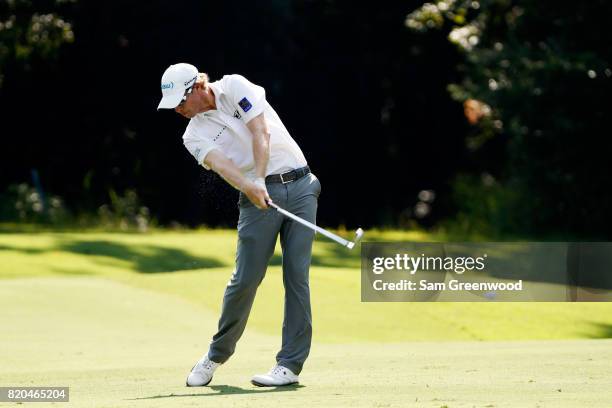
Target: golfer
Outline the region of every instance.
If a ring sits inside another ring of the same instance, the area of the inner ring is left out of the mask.
[[[209,384],[217,367],[226,362],[235,351],[236,344],[243,333],[259,285],[263,279],[280,232],[285,302],[281,349],[276,356],[276,364],[267,374],[255,375],[251,382],[258,386],[282,386],[296,383],[310,349],[312,333],[309,282],[309,270],[314,232],[270,209],[267,203],[271,201],[311,222],[315,222],[320,183],[310,170],[302,152],[266,99],[265,90],[239,75],[226,75],[220,80],[210,83],[208,76],[190,64],[180,63],[170,66],[164,73],[161,81],[162,99],[157,109],[172,109],[190,120],[183,135],[183,144],[201,166],[218,174],[240,192],[239,199],[238,242],[235,269],[225,291],[217,333],[213,337],[208,352],[194,366],[187,378],[187,386],[204,386]]]

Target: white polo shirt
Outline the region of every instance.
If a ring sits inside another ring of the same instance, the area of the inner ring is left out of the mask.
[[[270,155],[266,175],[282,173],[294,169],[306,166],[307,162],[300,148],[290,135],[277,114],[266,100],[264,88],[253,84],[241,75],[224,75],[221,80],[209,83],[215,95],[216,110],[211,110],[198,114],[191,119],[183,136],[183,141],[186,148],[203,167],[210,170],[204,162],[207,154],[214,149],[221,151],[236,165],[245,176],[251,180],[255,178],[255,165],[252,146],[252,134],[245,124],[263,112],[270,131]]]

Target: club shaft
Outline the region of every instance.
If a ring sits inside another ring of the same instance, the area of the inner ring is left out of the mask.
[[[279,212],[287,217],[292,219],[301,224],[339,243],[344,246],[351,247],[351,242],[324,229],[296,215],[279,207],[273,203],[269,203],[270,206],[274,208]]]

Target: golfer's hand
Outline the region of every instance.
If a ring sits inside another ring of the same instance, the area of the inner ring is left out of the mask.
[[[268,207],[267,202],[272,201],[267,191],[264,179],[257,179],[253,182],[250,182],[244,192],[252,203],[259,209],[267,209]]]

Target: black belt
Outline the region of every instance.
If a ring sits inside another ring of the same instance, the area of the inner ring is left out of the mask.
[[[276,174],[268,175],[265,179],[266,183],[282,183],[284,184],[295,181],[310,173],[310,167],[306,166],[301,168],[292,170],[281,174]]]

